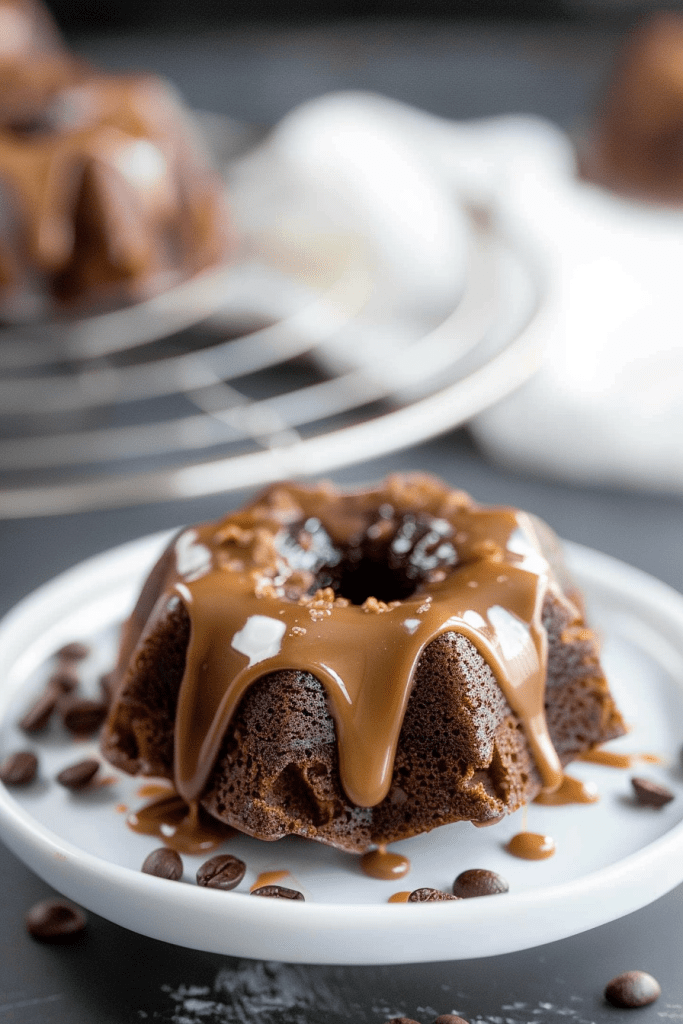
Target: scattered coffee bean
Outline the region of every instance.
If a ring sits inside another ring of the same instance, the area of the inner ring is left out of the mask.
[[[659,808],[662,807],[674,799],[674,794],[665,787],[645,778],[639,777],[632,777],[631,782],[637,802],[642,805]]]
[[[660,984],[649,974],[639,970],[626,972],[612,979],[605,988],[604,995],[608,1002],[619,1008],[635,1008],[647,1005],[657,1000],[661,993]]]
[[[108,706],[111,704],[113,697],[115,674],[113,671],[100,676],[99,682],[102,699],[104,703]]]
[[[37,757],[31,751],[21,751],[8,756],[0,765],[0,779],[6,786],[22,786],[31,783],[35,778],[38,767]]]
[[[30,935],[39,941],[51,943],[56,943],[72,941],[83,931],[86,925],[86,916],[80,909],[64,901],[46,900],[38,903],[31,908],[27,914],[25,920],[26,927]]]
[[[55,657],[64,661],[80,661],[88,657],[91,651],[89,646],[81,642],[76,641],[67,644],[62,647],[55,653]]]
[[[408,898],[408,902],[454,901],[461,898],[433,888],[420,888],[410,893]]]
[[[385,1024],[420,1024],[417,1022],[414,1019],[405,1017],[396,1017],[392,1018],[385,1022]]]
[[[55,709],[59,698],[59,691],[52,687],[47,687],[43,694],[32,705],[18,723],[21,729],[29,733],[41,732],[46,728]]]
[[[18,723],[23,730],[30,733],[42,731],[46,728],[55,709],[65,695],[74,691],[79,683],[79,677],[70,666],[65,665],[49,677],[44,690]]]
[[[444,1014],[439,1016],[435,1019],[434,1024],[469,1024],[469,1022],[459,1016],[452,1014]]]
[[[64,725],[72,733],[79,736],[92,734],[98,730],[104,721],[107,713],[107,707],[102,703],[91,699],[68,696],[60,705],[60,711]]]
[[[59,695],[73,692],[79,686],[80,678],[72,665],[68,664],[62,666],[49,677],[47,684],[47,688],[55,688]]]
[[[251,895],[275,898],[304,901],[304,897],[302,893],[296,890],[276,885],[266,885],[251,891]]]
[[[146,858],[142,866],[142,872],[148,874],[158,877],[176,881],[182,877],[183,869],[183,864],[181,858],[177,852],[165,847],[161,847],[153,851]]]
[[[498,874],[492,871],[484,869],[469,869],[458,875],[453,884],[452,893],[461,898],[471,898],[503,893],[509,890],[509,883]]]
[[[207,860],[197,871],[197,883],[201,886],[225,890],[234,889],[243,879],[246,869],[245,863],[233,855],[220,855]]]
[[[98,771],[100,765],[99,761],[93,758],[89,758],[69,766],[61,771],[56,777],[57,781],[64,787],[74,790],[79,790],[85,788],[90,782]]]

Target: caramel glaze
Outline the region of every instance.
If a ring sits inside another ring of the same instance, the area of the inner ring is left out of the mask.
[[[533,802],[541,804],[555,806],[573,804],[585,804],[599,802],[599,797],[596,786],[590,782],[583,782],[569,775],[565,775],[559,788],[552,792],[540,792]]]
[[[506,848],[511,854],[521,859],[534,860],[547,859],[555,854],[555,842],[550,836],[527,832],[521,832],[511,838]]]
[[[393,894],[388,898],[387,903],[407,903],[410,895],[410,891],[401,891]]]
[[[547,556],[548,540],[535,518],[510,508],[485,508],[428,476],[391,477],[378,488],[344,496],[327,483],[310,489],[291,484],[274,486],[249,506],[223,520],[184,531],[176,537],[151,574],[124,632],[117,672],[120,679],[144,631],[174,602],[183,602],[190,619],[191,633],[176,712],[174,783],[179,794],[190,803],[200,799],[230,721],[246,689],[263,675],[287,668],[314,674],[324,686],[337,732],[341,781],[348,798],[358,806],[373,807],[388,794],[394,757],[416,666],[428,643],[450,630],[467,636],[489,664],[509,704],[522,724],[545,790],[558,789],[564,774],[548,733],[544,711],[547,639],[541,620],[543,601],[549,588],[566,603]],[[422,553],[437,552],[438,568],[426,571],[408,596],[385,602],[369,595],[361,605],[316,584],[338,554],[363,538],[390,534],[405,517],[420,517],[430,527]],[[322,542],[315,534],[321,522],[326,532]]]
[[[376,849],[361,856],[360,861],[361,870],[370,877],[381,880],[393,880],[404,876],[409,872],[411,865],[408,858],[400,854],[387,852],[385,845],[381,845]]]

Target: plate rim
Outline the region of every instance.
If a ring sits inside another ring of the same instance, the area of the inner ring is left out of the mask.
[[[512,952],[576,934],[619,918],[650,903],[683,881],[683,858],[672,856],[683,848],[683,820],[659,837],[614,863],[569,881],[505,895],[505,902],[463,901],[455,912],[451,903],[428,905],[303,903],[292,919],[288,902],[250,900],[247,893],[230,893],[232,914],[223,914],[225,895],[186,884],[168,889],[168,882],[107,860],[80,848],[39,822],[13,798],[10,790],[0,784],[0,818],[5,842],[21,860],[61,892],[97,913],[129,928],[129,915],[120,912],[121,899],[113,915],[107,895],[144,902],[156,893],[182,917],[187,910],[208,923],[227,918],[236,935],[242,925],[259,931],[265,924],[269,932],[261,953],[253,951],[253,941],[227,949],[224,934],[216,943],[208,934],[203,942],[193,921],[190,941],[150,921],[149,927],[133,929],[151,937],[209,951],[289,962],[362,964],[399,963],[461,959]],[[105,568],[122,581],[145,576],[152,561],[176,530],[168,530],[130,541],[80,562],[30,593],[0,621],[0,715],[4,717],[6,702],[15,690],[5,691],[3,667],[12,662],[23,622],[35,623],[42,608],[55,607],[60,592],[76,588],[78,607],[87,599],[86,588]],[[572,542],[562,542],[570,570],[590,598],[595,589],[617,592],[622,605],[655,611],[668,628],[677,633],[683,658],[683,595],[656,578],[609,555]],[[457,952],[447,943],[450,931],[488,930],[502,918],[523,924],[514,940],[509,930],[488,943],[472,942],[471,949]],[[580,903],[580,919],[568,926],[571,914],[558,918],[539,940],[533,936],[542,912],[544,917],[571,904],[574,912]],[[361,931],[372,938],[340,960],[338,939]],[[377,939],[391,931],[395,939],[384,947]],[[408,931],[408,950],[394,936]],[[444,949],[438,953],[438,937]]]

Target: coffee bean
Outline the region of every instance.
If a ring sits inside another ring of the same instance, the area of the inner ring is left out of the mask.
[[[30,935],[39,941],[51,943],[69,942],[76,938],[84,929],[86,925],[86,916],[80,909],[64,901],[50,900],[45,900],[34,905],[27,914],[25,920],[26,927]]]
[[[88,657],[91,652],[90,647],[82,642],[75,641],[65,645],[55,652],[55,657],[63,661],[80,661]]]
[[[93,758],[89,758],[69,766],[61,771],[56,778],[61,785],[72,790],[79,790],[85,788],[90,782],[98,771],[100,765],[99,761]]]
[[[251,895],[257,896],[304,901],[304,897],[302,893],[296,890],[276,885],[266,885],[251,891]]]
[[[46,689],[55,688],[60,695],[72,692],[79,686],[80,678],[74,667],[67,663],[61,667],[49,677]]]
[[[644,971],[628,971],[612,979],[605,988],[604,997],[614,1006],[621,1008],[635,1008],[647,1005],[657,1000],[661,993],[661,987],[654,977]]]
[[[90,699],[67,696],[60,704],[60,711],[64,725],[71,732],[76,735],[88,735],[98,730],[104,721],[107,713],[107,708],[103,703]]]
[[[658,784],[648,779],[640,777],[632,777],[631,782],[637,802],[642,805],[660,808],[674,799],[674,794],[665,787]]]
[[[113,697],[115,681],[115,674],[114,671],[101,675],[99,681],[100,689],[103,702],[108,706],[111,704]]]
[[[201,886],[225,890],[234,889],[243,879],[246,869],[245,863],[233,855],[220,855],[207,860],[197,871],[197,883]]]
[[[183,869],[183,864],[181,858],[178,853],[166,847],[162,847],[155,850],[147,856],[142,866],[142,872],[154,876],[171,880],[178,880],[182,877]]]
[[[67,665],[50,675],[44,690],[18,723],[23,730],[30,733],[39,732],[46,728],[55,709],[63,696],[75,690],[79,683],[79,677],[71,667]]]
[[[56,707],[60,692],[49,686],[31,706],[18,723],[21,729],[29,733],[40,732],[46,728]]]
[[[420,1024],[417,1022],[413,1019],[405,1017],[396,1017],[392,1018],[385,1022],[385,1024]]]
[[[458,900],[460,897],[432,888],[420,888],[411,892],[407,902],[421,902],[444,901],[451,901]]]
[[[8,756],[0,765],[0,779],[6,786],[22,786],[31,783],[35,778],[38,767],[38,761],[36,755],[29,751],[21,751]]]
[[[435,1019],[434,1024],[469,1024],[469,1022],[459,1016],[452,1014],[444,1014],[439,1016]]]
[[[484,869],[469,869],[458,875],[453,884],[452,893],[461,898],[471,898],[503,893],[509,891],[509,885],[507,881],[495,872]]]

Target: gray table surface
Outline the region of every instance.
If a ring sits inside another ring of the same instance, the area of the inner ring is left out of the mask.
[[[3,910],[0,926],[0,1021],[87,1024],[151,1019],[189,1024],[247,1021],[318,1024],[340,1021],[381,1021],[402,1013],[429,1024],[437,1013],[459,1011],[465,1018],[494,1024],[521,1024],[570,1018],[578,1024],[615,1020],[634,1013],[645,1024],[661,1019],[683,1020],[683,886],[640,912],[582,935],[525,952],[472,961],[376,968],[334,968],[267,965],[190,951],[138,936],[91,914],[87,935],[73,946],[58,948],[38,945],[24,933],[23,913],[50,889],[0,845]],[[487,26],[354,24],[336,29],[248,30],[190,38],[126,36],[77,40],[80,51],[114,68],[144,66],[171,77],[194,105],[248,121],[269,125],[296,103],[332,89],[368,87],[451,117],[481,116],[509,111],[533,111],[572,129],[584,123],[615,44],[610,35],[588,36],[575,31]],[[515,476],[484,461],[461,430],[420,447],[332,475],[341,483],[373,480],[392,470],[427,470],[487,502],[519,505],[547,518],[559,534],[630,562],[683,591],[682,502],[670,497],[579,488]],[[135,537],[181,523],[218,516],[239,500],[234,496],[151,507],[0,524],[0,613],[35,587],[85,557]],[[617,1011],[602,1000],[603,986],[613,975],[634,967],[649,970],[660,980],[664,994],[654,1006],[637,1011]]]

